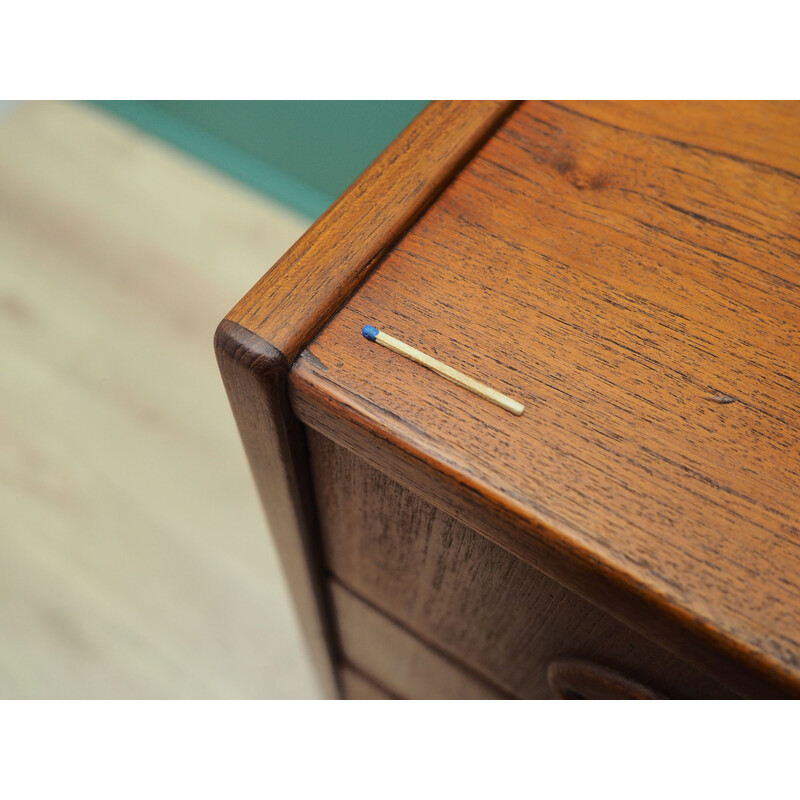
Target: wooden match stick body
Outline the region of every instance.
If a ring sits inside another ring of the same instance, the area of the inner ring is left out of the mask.
[[[525,406],[514,400],[407,344],[371,326],[364,326],[363,335],[367,338],[430,369],[441,376],[465,388],[516,415],[522,415]]]

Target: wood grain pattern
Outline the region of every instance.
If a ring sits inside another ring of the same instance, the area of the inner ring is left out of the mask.
[[[300,351],[358,285],[381,254],[421,213],[514,106],[506,102],[462,102],[433,102],[247,294],[218,326],[214,345],[229,399],[317,667],[330,694],[335,692],[332,663],[335,658],[334,640],[316,546],[315,521],[307,477],[302,433],[286,401],[286,377],[290,365]]]
[[[331,586],[342,650],[346,660],[397,697],[412,699],[462,699],[467,700],[490,699],[506,699],[506,695],[469,673],[453,661],[444,657],[334,581]]]
[[[552,660],[578,657],[615,672],[633,684],[649,684],[666,696],[678,698],[731,698],[734,694],[493,543],[416,496],[340,446],[313,431],[307,431],[326,565],[336,580],[433,646],[516,698],[547,699],[554,697],[547,671]]]
[[[572,101],[557,104],[609,125],[614,125],[626,132],[635,132],[682,147],[705,151],[710,155],[727,157],[747,162],[756,167],[769,167],[796,175],[800,174],[800,150],[798,146],[798,112],[797,103],[757,101],[648,101],[623,103],[614,101]]]
[[[800,132],[800,105],[758,106],[760,144],[746,144],[753,129],[749,116],[707,114],[699,104],[670,115],[670,135],[652,134],[656,122],[627,129],[624,121],[644,115],[640,104],[578,106],[527,103],[512,115],[310,345],[291,377],[292,405],[303,420],[349,447],[397,480],[649,636],[713,672],[721,680],[751,696],[800,695],[800,495],[798,488],[800,343],[800,182],[784,145]],[[402,358],[369,346],[358,333],[366,320],[459,369],[483,375],[488,383],[526,403],[526,415],[514,419]]]

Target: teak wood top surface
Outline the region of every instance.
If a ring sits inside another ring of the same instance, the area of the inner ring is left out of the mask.
[[[648,628],[678,651],[703,659],[720,654],[787,692],[800,693],[800,500],[798,496],[800,381],[800,112],[799,104],[531,103],[516,110],[381,262],[306,349],[290,375],[291,404],[300,418],[348,445],[432,499],[629,622]],[[371,324],[526,404],[525,414],[514,416],[361,336],[362,325]],[[437,477],[444,489],[427,489]]]

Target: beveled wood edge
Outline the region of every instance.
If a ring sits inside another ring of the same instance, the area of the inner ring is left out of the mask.
[[[304,434],[288,403],[287,378],[292,362],[363,280],[374,265],[423,212],[518,104],[510,101],[438,101],[430,104],[322,217],[298,241],[225,317],[215,331],[214,344],[219,368],[306,641],[325,696],[341,696],[336,667],[338,660],[338,637],[323,572],[323,562]],[[419,162],[415,153],[441,151],[442,157],[430,163]],[[409,190],[398,199],[396,186],[404,186]]]
[[[508,101],[437,101],[430,103],[361,176],[229,312],[226,318],[261,336],[292,361],[362,281],[372,267],[426,209],[519,103]]]
[[[545,521],[533,518],[525,507],[499,495],[494,488],[457,472],[451,465],[438,461],[399,438],[367,409],[357,410],[358,400],[320,374],[307,359],[300,359],[290,374],[289,395],[293,411],[303,423],[342,446],[400,484],[621,621],[745,697],[762,698],[800,697],[800,683],[786,666],[733,639],[663,597],[654,597],[647,588],[600,559],[590,550],[566,541],[556,528]]]

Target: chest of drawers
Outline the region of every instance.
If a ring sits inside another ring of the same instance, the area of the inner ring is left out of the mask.
[[[217,331],[216,348],[226,388],[315,661],[330,696],[422,698],[708,698],[797,696],[800,692],[800,507],[798,499],[800,344],[800,110],[797,105],[757,103],[567,103],[434,102],[230,312]],[[360,335],[369,323],[525,404],[518,417]]]

